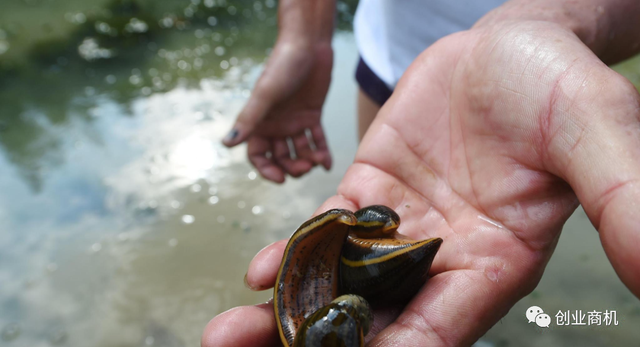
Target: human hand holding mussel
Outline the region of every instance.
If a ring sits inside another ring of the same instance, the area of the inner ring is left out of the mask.
[[[502,12],[493,13],[471,30],[445,37],[429,48],[412,64],[370,127],[335,195],[323,204],[315,214],[338,208],[355,211],[362,207],[379,204],[392,208],[403,219],[399,233],[418,241],[435,235],[445,239],[430,269],[430,278],[406,306],[374,312],[374,325],[367,336],[369,346],[468,346],[478,339],[518,301],[535,288],[556,245],[563,225],[580,203],[598,231],[603,247],[621,280],[636,296],[640,295],[640,263],[637,203],[640,199],[640,95],[630,83],[607,67],[599,58],[614,62],[632,51],[609,48],[629,44],[629,35],[608,35],[627,18],[616,14],[637,11],[630,7],[618,13],[605,2],[601,18],[610,18],[606,26],[580,27],[581,23],[602,23],[595,20],[567,20],[576,26],[564,26],[555,19],[594,10],[587,6],[575,6],[568,12],[559,7],[558,17],[530,20],[541,12],[521,12],[525,18],[513,18],[514,8],[539,1],[510,1]],[[205,329],[202,346],[272,346],[280,344],[272,303],[233,309],[214,318]],[[273,287],[287,240],[268,246],[252,260],[245,280],[255,290]]]

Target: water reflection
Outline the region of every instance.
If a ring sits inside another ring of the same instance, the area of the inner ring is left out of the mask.
[[[218,143],[243,102],[275,37],[275,1],[102,1],[82,2],[71,0],[64,2],[9,3],[0,16],[0,188],[4,192],[0,199],[0,323],[2,342],[17,346],[176,346],[197,345],[203,326],[214,315],[233,306],[268,300],[269,293],[252,293],[243,287],[243,276],[251,256],[268,243],[287,236],[332,190],[319,194],[303,194],[305,183],[297,180],[280,189],[261,180],[246,163],[243,148],[229,151]],[[279,215],[284,212],[298,217],[284,223]],[[36,19],[43,23],[42,30],[29,24]],[[345,62],[350,65],[355,58],[352,53]],[[353,153],[345,150],[347,163]]]
[[[267,6],[256,6],[252,1],[218,1],[203,3],[176,1],[157,2],[145,1],[111,0],[107,2],[95,0],[92,8],[84,12],[68,12],[57,18],[47,17],[50,4],[29,8],[29,16],[20,17],[21,5],[12,3],[0,16],[0,45],[5,56],[0,62],[0,119],[2,135],[0,141],[9,161],[17,167],[34,190],[41,190],[41,180],[47,169],[59,165],[64,158],[60,157],[64,140],[56,129],[60,125],[79,120],[90,123],[93,109],[103,109],[100,97],[108,98],[119,107],[129,108],[136,97],[173,90],[177,86],[196,88],[203,77],[219,77],[228,70],[233,77],[226,82],[249,77],[243,74],[253,66],[253,60],[263,60],[265,49],[271,46],[275,36],[275,8]],[[50,38],[46,33],[41,34],[24,25],[39,16],[54,27],[62,27],[63,37]],[[265,20],[272,18],[274,22],[271,26],[256,22],[254,17],[261,13]],[[235,47],[235,54],[242,53],[242,59],[229,54],[230,47]],[[242,16],[233,15],[227,10],[232,7],[240,11]],[[251,30],[250,25],[262,25],[262,30]],[[12,10],[18,14],[18,18],[8,16]],[[66,26],[60,24],[61,19],[70,23]],[[215,17],[215,31],[210,28]],[[14,51],[7,51],[9,46],[16,46]]]

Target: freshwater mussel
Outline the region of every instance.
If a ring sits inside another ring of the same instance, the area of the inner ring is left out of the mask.
[[[418,241],[403,238],[396,234],[401,219],[393,210],[385,206],[375,205],[353,212],[341,209],[330,210],[307,221],[298,228],[289,241],[278,273],[274,290],[274,307],[279,334],[283,344],[288,347],[364,346],[364,338],[373,322],[373,317],[368,303],[399,303],[408,301],[426,282],[431,264],[442,242],[441,237]]]

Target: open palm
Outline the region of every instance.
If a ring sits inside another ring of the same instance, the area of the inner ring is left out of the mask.
[[[384,346],[468,345],[481,336],[519,300],[536,286],[556,244],[563,224],[580,202],[599,231],[606,251],[621,278],[637,296],[640,290],[637,224],[640,220],[632,206],[640,197],[640,128],[638,124],[640,97],[629,83],[609,69],[570,32],[543,22],[520,23],[473,29],[440,40],[421,55],[409,69],[364,138],[354,162],[344,178],[335,197],[329,199],[317,212],[336,207],[352,209],[380,203],[394,208],[403,219],[399,232],[416,239],[439,236],[445,239],[432,267],[432,279],[401,312],[377,312],[376,325],[368,345]],[[203,337],[203,346],[249,345],[266,346],[277,341],[273,313],[267,305],[235,309],[212,319]],[[272,287],[285,243],[277,243],[259,253],[250,266],[247,282],[254,287]],[[228,329],[242,325],[251,331],[243,336],[231,335]]]

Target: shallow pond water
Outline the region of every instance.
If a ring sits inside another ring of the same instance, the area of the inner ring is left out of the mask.
[[[334,78],[323,118],[335,165],[329,174],[318,169],[301,179],[291,180],[280,186],[263,181],[247,163],[243,146],[228,151],[219,143],[246,98],[275,37],[275,1],[172,0],[160,3],[127,1],[30,0],[10,3],[0,14],[0,334],[0,346],[198,346],[202,329],[211,317],[234,306],[267,301],[271,292],[254,293],[243,287],[243,277],[251,257],[265,245],[288,236],[333,192],[356,151],[354,67],[358,57],[352,35],[341,31],[335,38],[336,59]],[[580,345],[584,346],[633,345],[639,341],[640,304],[617,279],[585,214],[579,209],[570,220],[540,285],[485,336],[479,346]],[[616,310],[619,326],[553,326],[547,331],[528,325],[523,313],[532,304],[554,313],[560,310]],[[633,80],[640,70],[637,60],[620,68]],[[352,3],[341,3],[341,26],[348,22]]]

